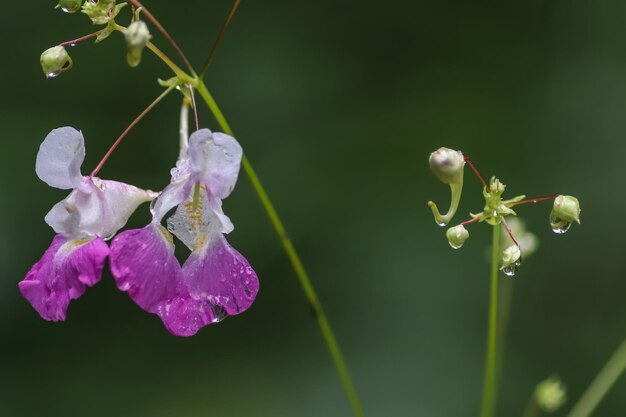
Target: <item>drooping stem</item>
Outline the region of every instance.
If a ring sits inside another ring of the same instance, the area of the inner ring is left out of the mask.
[[[172,85],[164,91],[134,120],[131,123],[118,138],[109,149],[94,170],[92,171],[91,176],[96,176],[110,156],[117,147],[135,125],[151,110],[164,98],[173,90],[175,89],[177,85]]]
[[[161,24],[141,2],[137,0],[127,0],[136,7],[142,7],[142,12],[151,23],[157,28],[176,51],[183,61],[191,74],[194,74],[193,68],[189,61],[181,49],[178,45]]]
[[[557,198],[558,196],[556,193],[555,195],[533,198],[525,199],[515,202],[513,202],[507,206],[511,207],[516,206],[521,204],[534,203],[535,203],[548,200],[553,200]]]
[[[475,165],[471,160],[468,155],[464,154],[463,153],[464,160],[470,167],[474,172],[481,182],[485,188],[489,191],[489,186],[484,178],[478,169]]]
[[[567,417],[587,417],[591,415],[597,406],[620,376],[626,369],[626,340],[624,340],[613,355],[599,373],[575,405]]]
[[[231,8],[226,20],[225,20],[215,41],[203,66],[199,76],[200,79],[204,78],[206,72],[214,56],[216,51],[222,40],[237,10],[241,0],[234,0],[233,6]]]
[[[500,224],[493,225],[491,266],[490,293],[488,328],[487,347],[482,402],[481,417],[492,417],[495,407],[495,389],[496,351],[498,292],[498,266],[499,254]]]
[[[75,39],[61,43],[60,46],[73,46],[78,43],[85,40],[98,36],[98,35],[101,31],[100,30],[95,32]]]
[[[364,417],[364,411],[335,336],[310,279],[294,246],[286,231],[284,226],[262,184],[247,157],[243,156],[243,168],[251,183],[276,232],[291,263],[295,273],[304,291],[306,297],[315,314],[319,326],[349,400],[355,416]],[[197,85],[198,92],[213,114],[218,123],[225,133],[232,135],[232,130],[218,106],[202,80]]]

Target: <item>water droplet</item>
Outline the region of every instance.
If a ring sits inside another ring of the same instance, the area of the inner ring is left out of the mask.
[[[448,223],[444,221],[439,221],[441,222],[437,222],[437,225],[441,227],[445,227]]]
[[[566,221],[558,217],[555,216],[550,218],[550,224],[552,229],[554,233],[558,234],[562,234],[566,233],[569,229],[571,225],[571,222]]]
[[[48,72],[46,75],[47,78],[54,78],[60,75],[61,71],[50,71],[52,72]]]
[[[78,44],[75,42],[71,43],[69,45],[70,47],[74,47]]]
[[[513,277],[514,276],[521,265],[522,261],[521,257],[514,263],[506,266],[502,268],[503,273],[509,277]]]

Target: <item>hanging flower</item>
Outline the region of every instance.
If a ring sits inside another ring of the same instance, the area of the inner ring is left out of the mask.
[[[110,250],[104,240],[110,239],[127,221],[130,216],[141,203],[152,200],[157,194],[122,183],[81,175],[80,168],[85,156],[84,138],[80,132],[70,127],[63,127],[50,131],[40,147],[36,161],[36,172],[40,179],[55,188],[73,190],[68,197],[55,205],[45,217],[46,223],[52,227],[57,234],[41,259],[33,266],[19,286],[21,293],[45,320],[56,321],[65,320],[69,302],[81,296],[87,287],[95,284],[100,280],[104,262]]]
[[[152,205],[153,220],[145,228],[122,232],[112,241],[110,259],[111,269],[119,289],[128,292],[131,298],[144,310],[158,315],[171,333],[180,336],[191,336],[204,326],[219,321],[225,317],[243,312],[250,307],[258,291],[258,278],[246,259],[226,242],[224,235],[234,230],[231,221],[222,211],[222,200],[232,192],[238,176],[243,151],[235,139],[223,133],[213,133],[206,128],[192,133],[188,143],[183,143],[177,167],[173,169],[171,182]],[[192,251],[182,268],[175,256],[171,232]],[[161,224],[164,217],[173,207],[177,207],[175,214],[167,220],[169,232]]]

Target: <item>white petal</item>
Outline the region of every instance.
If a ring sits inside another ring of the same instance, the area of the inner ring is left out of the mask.
[[[193,185],[186,176],[185,180],[170,183],[160,194],[151,207],[153,218],[153,223],[160,223],[164,216],[174,207],[182,203],[189,193]]]
[[[84,138],[79,130],[69,127],[62,127],[51,131],[46,137],[40,147],[36,160],[36,165],[35,169],[38,177],[52,187],[63,189],[70,189],[76,187],[82,180],[80,169],[85,156]]]
[[[115,181],[102,180],[98,178],[84,177],[81,186],[77,188],[63,201],[55,205],[45,218],[46,222],[57,232],[70,236],[85,235],[94,235],[107,239],[111,237],[125,225],[131,215],[141,203],[154,199],[157,194],[150,191],[143,190],[130,185]]]
[[[210,194],[220,199],[226,198],[232,191],[236,183],[243,153],[241,147],[234,138],[223,133],[212,133],[207,129],[202,129],[193,133],[189,140],[189,154],[194,178],[206,185]]]

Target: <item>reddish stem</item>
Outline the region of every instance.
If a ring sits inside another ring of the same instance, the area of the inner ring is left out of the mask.
[[[512,231],[511,230],[503,217],[501,221],[503,225],[509,236],[516,246],[521,249],[520,245],[519,244],[513,235]]]
[[[134,126],[168,94],[176,87],[172,86],[166,90],[156,99],[130,124],[113,144],[106,153],[102,159],[89,176],[96,176],[110,156],[117,147]]]
[[[489,187],[487,183],[477,168],[471,160],[468,155],[467,155],[463,153],[464,160],[471,168],[480,180],[486,189],[489,191]]]
[[[142,7],[142,12],[155,26],[163,35],[176,51],[181,58],[192,75],[196,73],[194,71],[189,61],[184,54],[181,49],[174,40],[160,23],[140,1],[136,0],[128,0],[129,2],[137,7]]]
[[[481,218],[482,217],[478,216],[466,221],[465,221],[459,224],[465,226],[466,225],[474,223],[479,221]]]
[[[64,42],[59,45],[61,46],[73,46],[78,43],[80,42],[96,36],[100,33],[100,31],[96,31],[96,32],[89,34],[73,40]]]
[[[216,51],[222,40],[239,6],[241,0],[235,0],[227,17],[227,18],[222,26],[218,35],[214,43],[204,64],[200,73],[200,78],[203,78],[214,56]]]
[[[558,197],[560,195],[556,194],[558,195],[553,195],[535,198],[521,200],[517,202],[512,203],[508,205],[510,207],[522,204],[531,203],[535,203],[548,200],[552,200]]]

